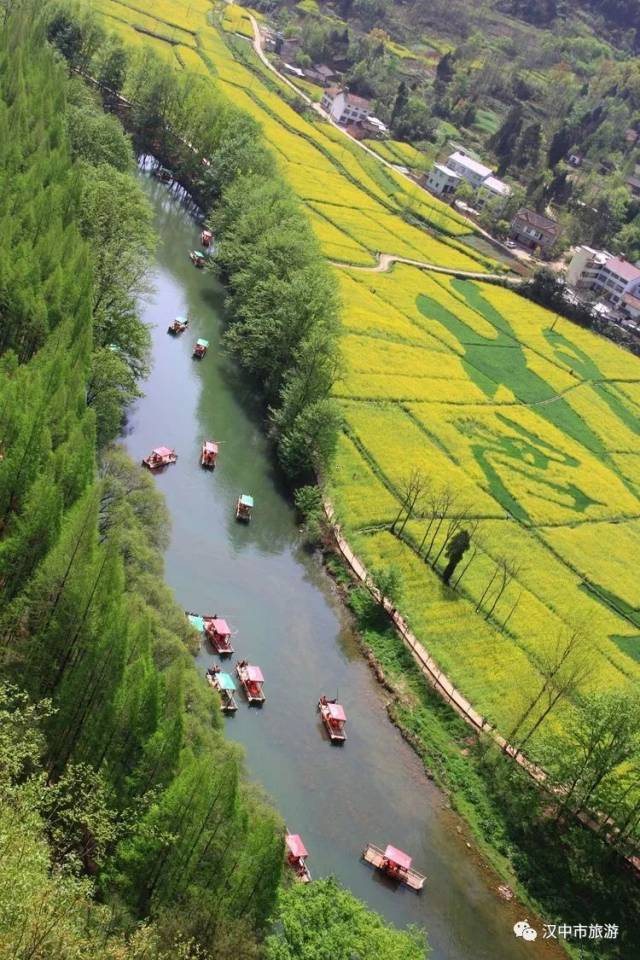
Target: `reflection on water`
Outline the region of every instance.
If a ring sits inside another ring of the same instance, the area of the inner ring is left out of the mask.
[[[187,256],[197,239],[198,229],[161,184],[145,178],[146,188],[154,202],[161,241],[157,257],[156,291],[145,307],[146,318],[154,327],[154,367],[144,397],[132,412],[126,444],[136,461],[160,443],[177,448],[179,462],[156,479],[172,516],[172,537],[166,560],[167,578],[183,608],[223,616],[238,633],[234,638],[235,653],[262,667],[267,701],[261,711],[249,709],[240,695],[239,709],[226,731],[245,746],[248,771],[273,797],[291,829],[302,834],[315,876],[333,873],[375,909],[397,924],[417,923],[427,928],[435,960],[515,960],[556,955],[546,944],[524,944],[513,936],[512,927],[523,911],[498,899],[496,884],[469,849],[442,795],[425,777],[419,761],[386,717],[385,697],[359,653],[347,616],[321,565],[301,547],[293,512],[279,489],[260,420],[220,345],[220,318],[224,297],[210,275],[194,269]],[[422,895],[394,887],[360,861],[365,843],[391,843],[409,851],[428,880]],[[348,714],[348,743],[336,750],[327,739],[316,709],[319,695],[337,693]],[[221,441],[218,464],[214,472],[203,471],[198,463],[202,439]],[[242,491],[255,496],[254,520],[247,526],[234,522],[235,501]],[[192,326],[179,338],[166,336],[169,320],[188,312]],[[199,336],[210,340],[210,351],[201,363],[191,361],[192,344]],[[202,675],[216,658],[204,643],[196,662]]]

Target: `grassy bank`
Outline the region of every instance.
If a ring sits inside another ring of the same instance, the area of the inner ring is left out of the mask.
[[[488,740],[481,740],[427,683],[388,618],[364,587],[355,583],[340,557],[327,547],[324,559],[355,619],[360,645],[378,679],[393,696],[387,708],[389,717],[419,756],[429,777],[445,792],[452,806],[464,819],[481,855],[522,904],[527,905],[546,923],[587,924],[609,922],[620,927],[616,941],[564,944],[570,956],[632,960],[640,934],[638,886],[618,855],[572,819],[555,820],[556,809],[549,795],[540,790]]]

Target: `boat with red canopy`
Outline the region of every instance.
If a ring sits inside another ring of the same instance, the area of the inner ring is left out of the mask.
[[[142,464],[146,466],[151,470],[158,469],[167,465],[177,462],[177,454],[174,450],[165,446],[161,446],[153,450],[150,455],[142,460]]]
[[[201,465],[206,468],[212,469],[215,468],[219,447],[215,441],[206,440],[202,442],[201,455]]]
[[[300,836],[296,834],[286,834],[286,843],[287,861],[290,867],[294,870],[296,877],[300,882],[307,883],[311,881],[311,875],[306,860],[308,853]]]
[[[208,349],[209,343],[207,339],[199,338],[194,345],[192,357],[196,359],[202,359],[206,354]]]
[[[318,707],[322,719],[332,742],[342,743],[346,741],[347,737],[345,729],[347,718],[343,706],[334,699],[330,700],[323,696],[319,700]]]
[[[230,655],[234,652],[230,640],[232,632],[225,619],[214,616],[212,617],[204,616],[204,630],[206,635],[218,654],[223,655]]]
[[[403,851],[390,845],[383,850],[373,844],[369,843],[362,853],[362,859],[390,877],[403,883],[417,892],[423,889],[426,877],[412,868],[412,857]]]
[[[262,687],[263,687],[264,679],[261,669],[257,666],[249,664],[246,660],[238,662],[236,668],[236,672],[250,704],[261,704],[265,702],[265,696]]]
[[[168,333],[174,335],[178,335],[184,332],[187,328],[189,324],[189,319],[181,316],[175,318],[169,326],[167,330]]]

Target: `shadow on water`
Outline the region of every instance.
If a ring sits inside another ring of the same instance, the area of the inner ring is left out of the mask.
[[[161,184],[143,176],[143,183],[156,212],[159,233],[155,293],[142,305],[147,322],[153,325],[154,365],[142,398],[132,411],[125,443],[136,461],[163,442],[177,449],[179,461],[156,479],[172,518],[171,540],[166,557],[166,577],[183,609],[223,615],[233,629],[236,655],[262,667],[267,701],[262,710],[250,710],[243,699],[226,732],[245,747],[248,774],[266,787],[290,828],[303,835],[314,876],[332,873],[373,908],[398,925],[414,923],[427,928],[435,960],[518,960],[559,955],[541,940],[533,947],[515,939],[512,925],[527,914],[516,905],[502,902],[495,891],[498,883],[466,845],[463,830],[441,794],[425,776],[419,760],[388,721],[384,695],[357,649],[349,617],[319,561],[301,547],[293,510],[282,494],[255,402],[245,405],[246,392],[220,348],[223,292],[210,275],[192,268],[187,253],[198,241],[199,229]],[[362,848],[369,842],[395,844],[412,853],[416,867],[428,876],[422,896],[394,890],[361,862]],[[327,740],[317,712],[318,696],[338,692],[348,715],[348,742],[338,750]],[[203,438],[223,440],[215,472],[203,471],[198,460]],[[234,521],[235,502],[240,492],[252,493],[256,504],[252,523],[242,526]],[[182,337],[168,337],[165,329],[172,318],[189,312],[192,324]],[[210,351],[201,363],[191,361],[192,344],[199,336],[210,340]],[[218,659],[204,643],[195,661],[201,676]],[[232,673],[236,662],[225,659],[225,669]]]

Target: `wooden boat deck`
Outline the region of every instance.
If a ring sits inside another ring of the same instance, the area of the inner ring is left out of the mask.
[[[207,673],[206,678],[210,686],[220,694],[221,700],[221,710],[224,712],[233,712],[237,711],[238,707],[237,703],[231,691],[221,690],[217,680],[217,676]]]
[[[231,655],[234,653],[234,649],[230,642],[225,640],[215,639],[209,634],[207,634],[208,638],[218,654],[221,655]]]
[[[347,739],[347,735],[344,727],[344,723],[339,727],[333,724],[332,724],[326,709],[324,709],[322,704],[318,704],[322,719],[331,741],[339,743],[344,743]]]
[[[252,682],[247,680],[243,670],[238,666],[236,666],[236,673],[244,690],[246,698],[251,705],[253,703],[262,705],[266,699],[261,685],[258,687],[254,685],[252,690],[249,685]]]
[[[237,711],[238,707],[237,703],[233,695],[230,691],[221,691],[221,708],[223,712],[233,712]]]
[[[366,848],[363,850],[362,857],[366,862],[390,876],[402,882],[415,891],[419,891],[423,889],[426,877],[411,868],[407,870],[400,869],[395,873],[390,873],[385,864],[385,858],[383,850],[372,844],[368,844]]]

